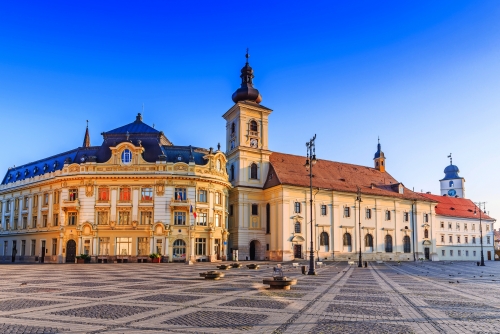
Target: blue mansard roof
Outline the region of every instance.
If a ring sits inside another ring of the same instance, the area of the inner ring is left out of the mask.
[[[134,122],[107,132],[103,132],[103,143],[99,146],[81,147],[62,153],[17,167],[9,168],[2,181],[2,185],[7,184],[41,175],[63,169],[64,164],[92,162],[102,163],[108,161],[111,157],[111,152],[110,148],[126,141],[130,142],[137,146],[140,145],[144,148],[143,159],[148,162],[164,161],[169,162],[183,162],[188,163],[193,161],[198,165],[204,165],[209,161],[202,158],[211,151],[206,149],[189,146],[175,146],[167,139],[163,133],[142,122],[142,117],[139,113]]]

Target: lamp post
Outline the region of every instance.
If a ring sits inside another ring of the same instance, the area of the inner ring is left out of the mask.
[[[305,165],[306,170],[309,170],[310,186],[310,213],[311,217],[310,226],[310,263],[309,268],[308,275],[316,275],[314,263],[314,259],[313,236],[313,219],[312,215],[313,209],[312,184],[312,177],[313,179],[312,168],[317,163],[315,152],[315,145],[316,133],[313,138],[306,142],[307,152],[307,157]]]
[[[482,225],[481,220],[482,222],[482,214],[481,205],[485,206],[486,202],[478,202],[476,203],[475,203],[479,209],[479,217],[480,223],[479,227],[480,231],[480,237],[481,253],[481,257],[480,266],[485,266],[484,260],[483,247]],[[473,214],[475,215],[477,214],[476,207]]]
[[[361,196],[361,190],[359,186],[357,186],[357,196],[355,201],[358,201],[358,209],[359,233],[359,256],[358,267],[362,268],[362,259],[361,232],[361,214],[360,205],[362,201]]]

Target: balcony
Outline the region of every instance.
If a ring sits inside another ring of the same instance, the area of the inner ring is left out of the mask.
[[[185,208],[189,209],[191,205],[191,201],[188,199],[184,200],[180,200],[172,199],[171,200],[170,204],[171,208]]]

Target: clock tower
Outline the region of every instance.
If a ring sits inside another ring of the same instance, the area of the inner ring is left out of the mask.
[[[269,169],[269,157],[271,153],[268,147],[268,118],[272,110],[261,105],[262,98],[258,90],[253,87],[253,71],[248,62],[249,55],[247,50],[245,66],[241,70],[241,86],[233,93],[232,99],[235,104],[222,116],[226,121],[226,142],[227,170],[232,187],[229,197],[229,215],[228,224],[230,235],[228,248],[233,251],[238,250],[238,260],[265,260],[266,246],[269,242],[266,237],[265,223],[266,211],[266,205],[263,189]]]
[[[441,195],[446,196],[452,197],[465,198],[465,179],[457,174],[460,172],[458,167],[452,164],[452,159],[451,154],[447,157],[450,158],[450,165],[444,169],[445,177],[440,180]]]

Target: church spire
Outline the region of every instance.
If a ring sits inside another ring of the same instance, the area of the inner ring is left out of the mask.
[[[87,125],[86,129],[83,143],[83,147],[88,147],[92,146],[90,144],[90,138],[88,126],[88,119],[87,121]]]
[[[376,169],[382,172],[385,172],[385,156],[381,149],[380,138],[378,138],[377,151],[374,156],[374,160],[375,168]]]
[[[259,103],[263,100],[258,90],[253,87],[253,80],[254,76],[253,71],[249,64],[249,58],[250,56],[247,48],[246,56],[246,61],[245,66],[241,69],[241,73],[240,78],[242,79],[241,86],[233,93],[232,98],[235,103],[242,101],[249,101]]]

